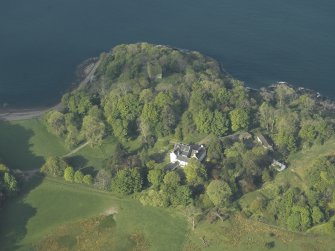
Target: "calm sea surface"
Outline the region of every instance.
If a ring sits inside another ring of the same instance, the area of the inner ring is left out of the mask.
[[[144,41],[197,50],[219,60],[227,71],[254,87],[258,87],[270,84],[274,81],[282,80],[315,89],[328,96],[335,97],[335,0],[329,0],[177,0],[21,0],[0,0],[0,107],[4,103],[8,103],[9,107],[42,106],[55,104],[73,81],[76,65],[86,58],[99,55],[102,51],[106,51],[117,44]]]

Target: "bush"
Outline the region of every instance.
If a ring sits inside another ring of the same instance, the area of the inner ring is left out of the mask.
[[[48,157],[45,163],[41,168],[41,172],[47,174],[47,175],[51,175],[55,177],[60,177],[64,175],[64,170],[66,169],[67,165],[67,164],[62,158],[58,157]]]
[[[135,192],[139,192],[142,188],[142,178],[140,173],[138,169],[124,169],[119,171],[118,171],[114,179],[113,178],[112,188],[118,193],[127,195]]]
[[[74,182],[77,183],[83,183],[83,179],[84,177],[83,173],[79,170],[77,170],[74,175]]]
[[[88,185],[92,185],[93,183],[93,179],[91,175],[88,174],[84,176],[83,179],[83,183]]]
[[[65,180],[65,181],[72,182],[74,181],[74,171],[72,167],[70,166],[68,166],[64,171],[64,176],[63,176]]]

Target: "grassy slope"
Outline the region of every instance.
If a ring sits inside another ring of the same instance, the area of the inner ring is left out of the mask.
[[[43,180],[38,176],[23,189],[27,194],[8,202],[0,215],[0,236],[1,250],[28,250],[31,245],[60,226],[75,221],[84,219],[98,215],[111,208],[118,208],[119,212],[117,216],[117,232],[121,234],[119,238],[121,242],[126,233],[130,234],[138,230],[143,232],[153,250],[178,250],[182,246],[187,229],[187,225],[181,217],[174,214],[172,210],[165,210],[141,206],[139,202],[129,199],[120,199],[114,195],[84,186],[67,183],[59,179],[48,178]],[[0,156],[6,156],[2,160],[12,168],[25,170],[39,168],[43,162],[45,157],[51,155],[62,156],[69,151],[64,146],[62,140],[50,134],[38,119],[13,122],[0,122]],[[113,138],[108,138],[100,148],[93,149],[89,147],[84,148],[74,155],[72,160],[77,167],[91,167],[100,168],[104,164],[104,160],[115,145]]]
[[[304,190],[308,189],[306,181],[306,176],[311,169],[315,160],[321,156],[334,155],[335,153],[335,137],[326,142],[322,145],[314,145],[313,147],[291,155],[289,158],[289,165],[287,169],[277,174],[274,180],[269,182],[265,183],[262,188],[254,192],[246,194],[241,201],[243,203],[246,201],[251,202],[255,198],[256,198],[258,193],[269,194],[271,195],[272,187],[287,183],[291,184],[294,187],[299,187]]]
[[[230,251],[244,251],[246,250],[255,251],[269,250],[278,251],[332,251],[335,243],[333,236],[308,234],[300,233],[296,233],[284,230],[255,221],[249,220],[237,215],[237,216],[223,223],[219,221],[213,224],[203,221],[195,230],[188,240],[186,246],[188,250],[219,251],[219,250]],[[265,243],[269,243],[274,242],[274,246],[271,250],[265,247]],[[205,240],[207,245],[204,244],[203,240]]]
[[[67,183],[59,179],[46,178],[41,184],[31,191],[28,195],[13,201],[6,206],[1,214],[1,233],[0,242],[4,250],[10,250],[14,249],[23,250],[29,250],[32,244],[36,243],[59,226],[72,222],[102,214],[110,209],[119,211],[116,216],[117,232],[120,236],[120,241],[122,241],[122,236],[133,233],[139,230],[144,233],[144,235],[153,250],[179,250],[183,244],[185,235],[187,231],[187,224],[180,216],[175,214],[172,210],[166,210],[148,207],[144,207],[136,201],[131,199],[121,199],[110,193],[95,190],[85,186]]]
[[[55,136],[50,134],[38,119],[30,119],[32,120],[27,120],[11,122],[0,121],[0,156],[2,157],[2,161],[10,167],[10,168],[26,170],[39,168],[43,164],[45,156],[60,155],[66,154],[67,150],[60,139]]]
[[[275,241],[276,245],[273,250],[322,250],[335,245],[328,236],[320,236],[316,238],[312,235],[306,236],[285,231],[277,232],[277,237],[270,237],[269,233],[278,231],[274,228],[265,228],[263,223],[231,220],[223,223],[210,224],[202,220],[195,232],[187,235],[187,223],[172,210],[165,210],[140,206],[139,202],[129,199],[120,199],[115,195],[95,190],[84,186],[66,183],[59,179],[52,179],[48,178],[42,181],[36,178],[35,183],[31,182],[26,189],[27,194],[9,202],[0,215],[0,236],[1,250],[28,250],[31,245],[47,234],[64,225],[98,215],[111,208],[117,208],[119,212],[116,217],[118,235],[116,239],[123,243],[125,237],[139,230],[143,231],[145,237],[148,241],[152,250],[181,250],[184,244],[184,250],[247,250],[265,250],[264,243],[270,241]],[[7,156],[3,160],[13,168],[28,169],[38,168],[43,161],[44,157],[50,155],[62,156],[68,152],[61,140],[48,133],[39,120],[27,120],[16,122],[0,122],[0,152],[1,156]],[[274,182],[278,183],[286,181],[297,184],[297,180],[302,180],[313,159],[319,156],[334,153],[335,145],[334,139],[321,146],[316,146],[304,152],[292,155],[290,159],[290,169],[279,174]],[[101,148],[93,149],[86,147],[74,154],[74,161],[77,167],[86,167],[93,166],[99,168],[103,165],[103,161],[114,146],[115,139],[109,137]],[[167,150],[162,145],[167,145],[163,141],[157,143],[157,148]],[[205,247],[201,238],[208,240],[209,246]],[[258,195],[250,193],[249,200]],[[270,186],[272,182],[265,185],[261,191]]]

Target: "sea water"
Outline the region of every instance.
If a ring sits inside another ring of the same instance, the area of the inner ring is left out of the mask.
[[[62,94],[69,88],[74,79],[74,73],[77,65],[86,58],[97,56],[101,53],[120,43],[131,43],[143,41],[200,51],[219,60],[227,71],[250,86],[257,88],[278,81],[287,81],[293,84],[314,89],[327,96],[335,97],[335,1],[331,0],[197,0],[31,0],[0,0],[0,106],[15,107],[26,107],[49,106],[57,103]]]

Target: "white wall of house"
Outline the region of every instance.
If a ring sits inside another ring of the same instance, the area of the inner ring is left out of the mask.
[[[188,163],[183,161],[179,161],[180,166],[183,167],[187,165]]]
[[[175,163],[177,161],[177,157],[175,153],[173,152],[171,152],[170,155],[170,161],[171,163]]]

